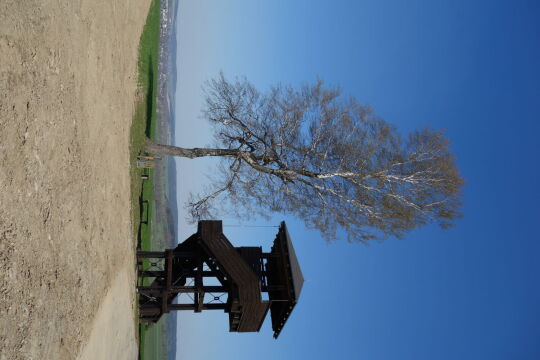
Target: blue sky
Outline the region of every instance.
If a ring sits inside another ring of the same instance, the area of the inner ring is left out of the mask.
[[[273,338],[267,322],[259,334],[227,333],[227,316],[220,312],[208,314],[179,313],[178,359],[416,359],[540,359],[539,223],[540,143],[540,1],[373,1],[305,0],[180,1],[178,35],[177,143],[183,147],[209,145],[209,127],[200,117],[203,82],[223,71],[228,77],[245,76],[262,89],[279,82],[297,85],[321,77],[374,108],[375,112],[405,132],[424,125],[445,129],[466,182],[464,193],[464,218],[452,229],[445,231],[429,226],[416,231],[401,240],[392,239],[366,246],[340,241],[328,244],[296,220],[276,215],[272,222],[253,221],[248,224],[276,225],[286,219],[307,281],[298,305],[277,342]],[[181,208],[189,191],[201,189],[215,162],[205,160],[179,160],[179,199]],[[276,228],[225,227],[225,233],[234,244],[270,245]],[[180,240],[196,231],[181,219]],[[225,226],[241,223],[232,216],[223,216]]]

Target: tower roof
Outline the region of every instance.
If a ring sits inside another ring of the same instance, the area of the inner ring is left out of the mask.
[[[289,262],[290,268],[289,266],[291,276],[295,302],[299,299],[302,288],[304,283],[304,279],[297,257],[292,243],[291,238],[288,232],[285,222],[281,222],[280,227],[280,231],[277,235],[284,237],[287,247],[287,254]]]
[[[273,290],[269,291],[269,296],[271,303],[271,308],[272,327],[274,331],[274,338],[277,338],[295,306],[300,296],[304,281],[304,278],[288,231],[285,222],[282,222],[273,244],[271,254],[273,255],[268,261],[268,281],[270,286],[278,290]]]

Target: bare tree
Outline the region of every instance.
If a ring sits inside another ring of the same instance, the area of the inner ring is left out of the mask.
[[[404,140],[394,127],[372,113],[371,109],[358,103],[354,98],[344,98],[338,89],[326,88],[321,81],[297,89],[286,86],[277,86],[262,94],[246,80],[229,81],[222,75],[206,85],[206,104],[203,115],[213,124],[217,148],[183,148],[157,144],[147,139],[146,151],[152,153],[193,158],[208,156],[222,156],[220,176],[204,194],[193,196],[188,206],[194,218],[212,218],[216,202],[228,209],[232,206],[243,215],[277,212],[293,215],[303,220],[308,227],[318,229],[327,240],[335,239],[338,228],[345,230],[349,241],[365,241],[393,236],[399,237],[408,231],[430,222],[438,223],[443,228],[450,226],[459,215],[461,186],[463,182],[442,132],[425,129],[414,131]]]

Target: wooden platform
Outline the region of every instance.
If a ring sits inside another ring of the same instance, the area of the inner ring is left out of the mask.
[[[274,337],[277,338],[297,302],[304,280],[284,222],[281,225],[270,253],[264,253],[261,247],[234,247],[224,234],[221,221],[199,221],[197,232],[173,249],[162,251],[138,251],[137,260],[140,265],[139,278],[154,278],[150,286],[138,286],[140,297],[140,321],[157,322],[162,314],[175,310],[188,310],[199,312],[206,310],[222,310],[229,315],[229,331],[234,332],[252,332],[259,331],[269,310],[271,314]],[[175,303],[178,294],[191,294],[192,303]],[[210,286],[204,281],[210,277],[220,284]],[[263,292],[268,292],[268,300],[263,300]],[[150,264],[150,268],[142,268],[143,263]]]

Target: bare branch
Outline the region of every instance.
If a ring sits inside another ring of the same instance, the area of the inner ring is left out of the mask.
[[[221,156],[227,166],[220,167],[220,176],[204,194],[188,203],[194,217],[209,216],[212,203],[222,205],[222,210],[234,209],[240,216],[265,215],[270,211],[293,215],[305,221],[307,226],[319,230],[329,240],[337,237],[337,232],[343,230],[350,241],[364,241],[402,235],[408,231],[430,222],[435,222],[445,228],[460,216],[460,192],[463,182],[442,132],[423,129],[413,132],[405,139],[388,123],[374,115],[370,107],[359,104],[354,98],[343,98],[339,89],[325,87],[322,81],[296,89],[286,86],[277,86],[262,94],[245,79],[230,81],[222,75],[206,85],[206,105],[202,114],[213,124],[216,145],[214,149],[193,149],[177,148],[148,142],[147,149],[152,152],[192,158],[203,156]]]

